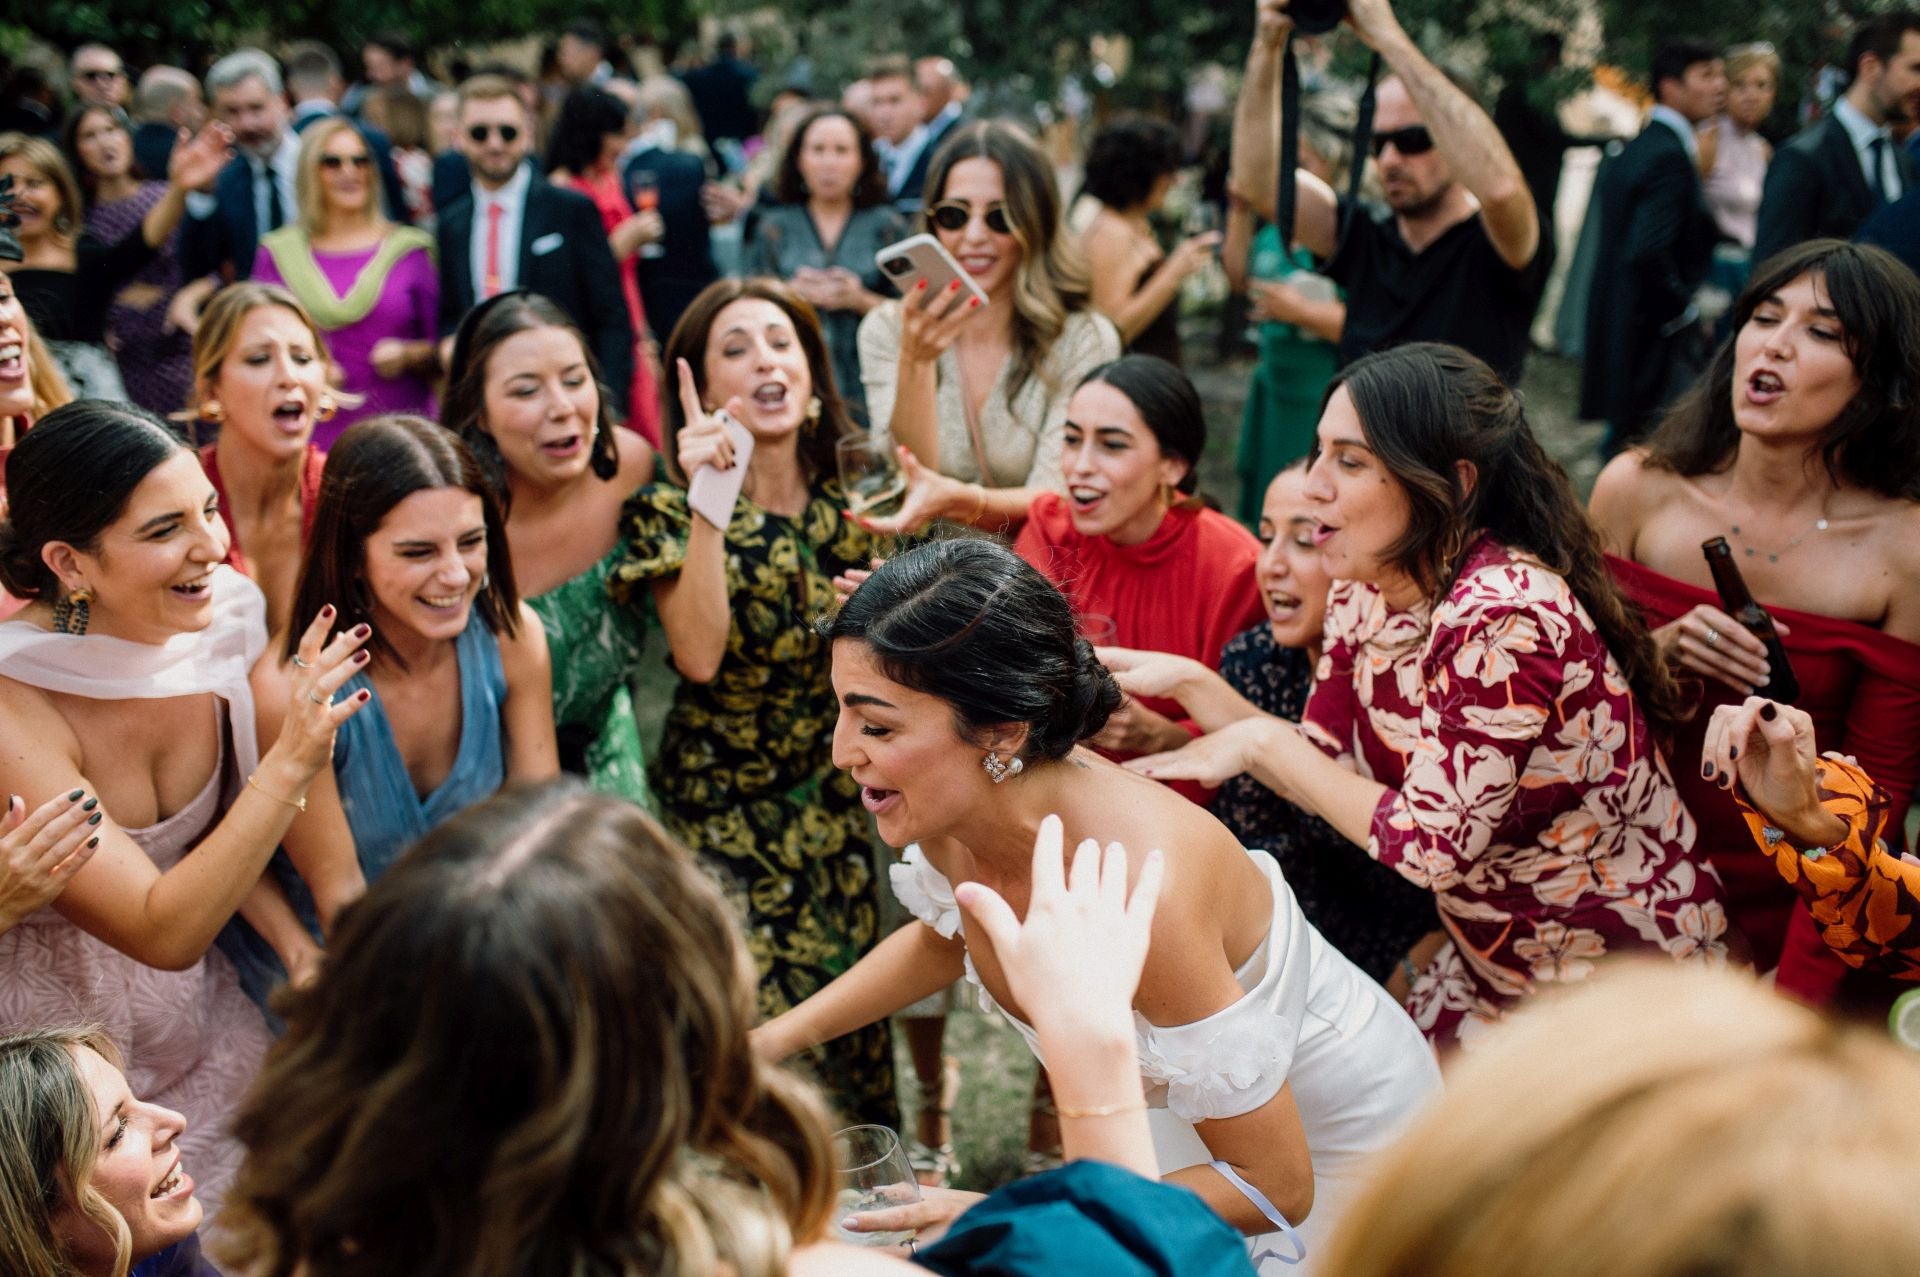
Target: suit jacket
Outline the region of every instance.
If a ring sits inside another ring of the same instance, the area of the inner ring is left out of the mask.
[[[930,136],[918,154],[906,178],[900,187],[895,206],[905,215],[911,216],[919,212],[924,202],[925,188],[933,159],[940,147],[964,120],[964,115],[955,115],[936,133]]]
[[[1914,271],[1920,272],[1920,183],[1906,190],[1900,199],[1881,207],[1866,220],[1855,237],[1857,242],[1874,245],[1886,249]]]
[[[1768,169],[1758,216],[1752,260],[1756,266],[1783,250],[1817,237],[1851,238],[1875,210],[1876,201],[1851,140],[1841,122],[1830,115],[1793,136],[1778,148]],[[1905,192],[1920,182],[1920,170],[1909,150],[1890,142]]]
[[[593,202],[582,194],[551,185],[536,175],[527,187],[518,255],[518,287],[545,295],[569,314],[585,335],[600,365],[601,381],[619,415],[624,418],[633,375],[635,335],[602,219]],[[470,261],[475,207],[471,188],[439,212],[436,230],[441,288],[440,324],[443,335],[452,333],[477,298]]]
[[[448,150],[434,156],[430,192],[432,207],[436,210],[445,209],[471,190],[471,167],[465,156],[457,150]]]
[[[386,214],[390,219],[403,224],[411,223],[403,185],[392,157],[391,139],[382,129],[356,120],[354,124],[365,141],[379,172]],[[292,127],[301,134],[317,120],[341,114],[337,108],[322,109],[309,102],[295,112]]]
[[[1599,242],[1589,299],[1580,416],[1636,425],[1658,410],[1671,388],[1677,334],[1661,331],[1679,323],[1691,304],[1694,291],[1709,273],[1717,225],[1705,202],[1699,172],[1678,135],[1663,122],[1653,121],[1606,167],[1594,198],[1600,219]]]
[[[693,154],[653,147],[634,154],[623,169],[623,179],[630,202],[633,198],[635,175],[644,172],[653,174],[659,193],[658,211],[663,220],[662,256],[637,258],[639,284],[649,324],[664,340],[694,297],[720,276],[712,255],[709,225],[699,195],[708,175],[704,162]]]
[[[154,122],[143,122],[135,126],[133,132],[133,147],[135,160],[147,180],[166,181],[167,170],[176,137],[176,130],[165,124]]]
[[[216,206],[212,214],[204,218],[188,217],[182,227],[181,253],[185,279],[196,279],[209,274],[219,275],[224,284],[249,279],[262,229],[256,225],[252,166],[246,156],[236,156],[218,173],[211,193]],[[295,210],[282,210],[291,216]]]

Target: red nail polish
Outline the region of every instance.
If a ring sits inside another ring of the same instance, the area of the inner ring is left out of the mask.
[[[330,619],[335,613],[335,608],[330,604],[323,606],[320,612],[320,616],[324,619]]]
[[[371,696],[370,690],[363,689],[357,695],[358,702],[363,704],[370,700]]]
[[[979,298],[975,297],[968,302],[969,309],[973,309],[978,308],[981,303]]]
[[[363,664],[370,660],[370,654],[363,649],[354,653],[353,660],[358,664]]]
[[[363,639],[370,636],[371,630],[368,624],[363,623],[355,628],[353,632],[354,637]]]

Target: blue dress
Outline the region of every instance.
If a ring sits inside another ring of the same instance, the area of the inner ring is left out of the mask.
[[[476,608],[457,642],[461,706],[461,737],[454,765],[441,785],[423,798],[413,787],[378,693],[364,672],[349,680],[335,696],[341,700],[365,688],[373,693],[371,701],[338,729],[332,758],[336,782],[364,878],[371,885],[409,845],[444,821],[497,792],[505,780],[502,714],[507,688],[497,640]],[[238,915],[224,929],[218,942],[235,964],[246,992],[265,1008],[267,995],[285,980],[285,969],[267,942]],[[310,891],[284,851],[278,851],[268,866],[314,939],[320,939],[317,913]],[[269,1013],[276,1032],[282,1027]]]

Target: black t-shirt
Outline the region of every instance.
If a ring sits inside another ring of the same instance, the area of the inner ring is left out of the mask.
[[[1455,225],[1416,255],[1403,240],[1393,214],[1362,205],[1339,252],[1326,267],[1326,273],[1346,290],[1348,310],[1338,354],[1343,365],[1368,353],[1415,340],[1456,344],[1483,359],[1510,384],[1518,382],[1528,349],[1528,332],[1546,283],[1547,255],[1538,251],[1524,269],[1509,267],[1488,238],[1479,212]]]

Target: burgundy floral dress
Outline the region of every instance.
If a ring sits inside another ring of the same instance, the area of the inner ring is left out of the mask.
[[[1483,535],[1446,596],[1430,610],[1393,611],[1373,585],[1341,581],[1330,594],[1324,652],[1303,724],[1309,738],[1337,759],[1387,786],[1372,821],[1366,853],[1434,892],[1448,940],[1416,982],[1407,1008],[1428,1037],[1443,1047],[1464,1044],[1539,984],[1584,980],[1607,954],[1635,948],[1718,962],[1728,955],[1728,926],[1719,879],[1693,852],[1695,830],[1617,662],[1562,576]]]

